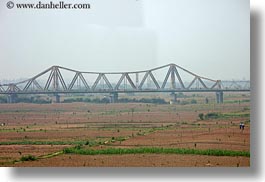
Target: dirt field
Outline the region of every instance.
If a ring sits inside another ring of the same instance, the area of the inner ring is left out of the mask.
[[[247,157],[232,157],[222,156],[218,157],[212,156],[188,155],[174,155],[170,154],[165,155],[159,154],[139,154],[135,155],[98,155],[94,156],[80,155],[65,155],[53,157],[48,159],[29,162],[17,163],[16,166],[21,167],[23,166],[28,167],[34,166],[35,167],[39,166],[42,167],[53,165],[63,167],[67,167],[71,166],[76,167],[89,167],[93,166],[98,167],[106,167],[104,166],[113,167],[122,167],[126,166],[135,167],[193,167],[217,167],[221,166],[238,167],[246,167],[250,165],[250,159]]]
[[[0,126],[0,166],[120,166],[148,166],[152,167],[193,166],[203,166],[207,167],[222,166],[233,166],[237,167],[246,166],[250,166],[250,158],[241,156],[216,156],[181,154],[135,154],[113,155],[95,155],[63,154],[63,149],[79,145],[83,148],[91,149],[118,148],[154,147],[173,148],[184,148],[200,150],[214,149],[250,152],[250,104],[248,95],[240,94],[227,94],[224,104],[216,104],[212,102],[207,104],[201,102],[194,104],[177,104],[175,105],[163,104],[130,103],[124,104],[119,103],[109,104],[75,103],[45,104],[27,104],[23,103],[11,104],[0,104]],[[201,119],[197,116],[201,113],[205,115],[212,113],[218,113],[218,117]],[[35,156],[37,159],[33,161],[22,161],[21,158],[28,155]],[[239,122],[244,122],[245,126],[244,130],[239,129]],[[193,98],[199,100],[203,100],[202,96]]]

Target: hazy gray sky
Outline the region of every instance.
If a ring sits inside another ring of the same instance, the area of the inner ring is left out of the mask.
[[[249,79],[250,75],[250,23],[249,0],[117,0],[64,0],[70,3],[90,3],[92,9],[86,10],[49,10],[9,9],[5,6],[8,0],[2,0],[0,4],[0,80],[30,77],[53,65],[59,65],[83,71],[129,71],[147,69],[170,63],[177,64],[200,75],[215,79]],[[17,3],[38,3],[38,0],[12,0]],[[42,3],[51,1],[42,0]]]

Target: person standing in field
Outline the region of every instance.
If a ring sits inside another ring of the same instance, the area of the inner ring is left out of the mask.
[[[239,128],[240,126],[240,130],[244,130],[245,125],[243,125],[245,124],[241,122]]]

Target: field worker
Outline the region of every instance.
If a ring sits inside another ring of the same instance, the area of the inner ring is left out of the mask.
[[[243,122],[241,127],[243,131],[245,126]]]

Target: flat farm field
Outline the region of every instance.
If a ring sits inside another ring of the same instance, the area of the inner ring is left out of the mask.
[[[225,102],[221,104],[212,103],[174,104],[120,103],[106,104],[78,103],[28,104],[24,103],[8,104],[0,104],[0,166],[61,166],[120,167],[138,166],[151,167],[173,167],[184,166],[193,167],[197,166],[206,167],[230,166],[235,167],[250,166],[250,103],[245,95],[225,98]],[[241,122],[245,124],[244,130],[238,129]]]

